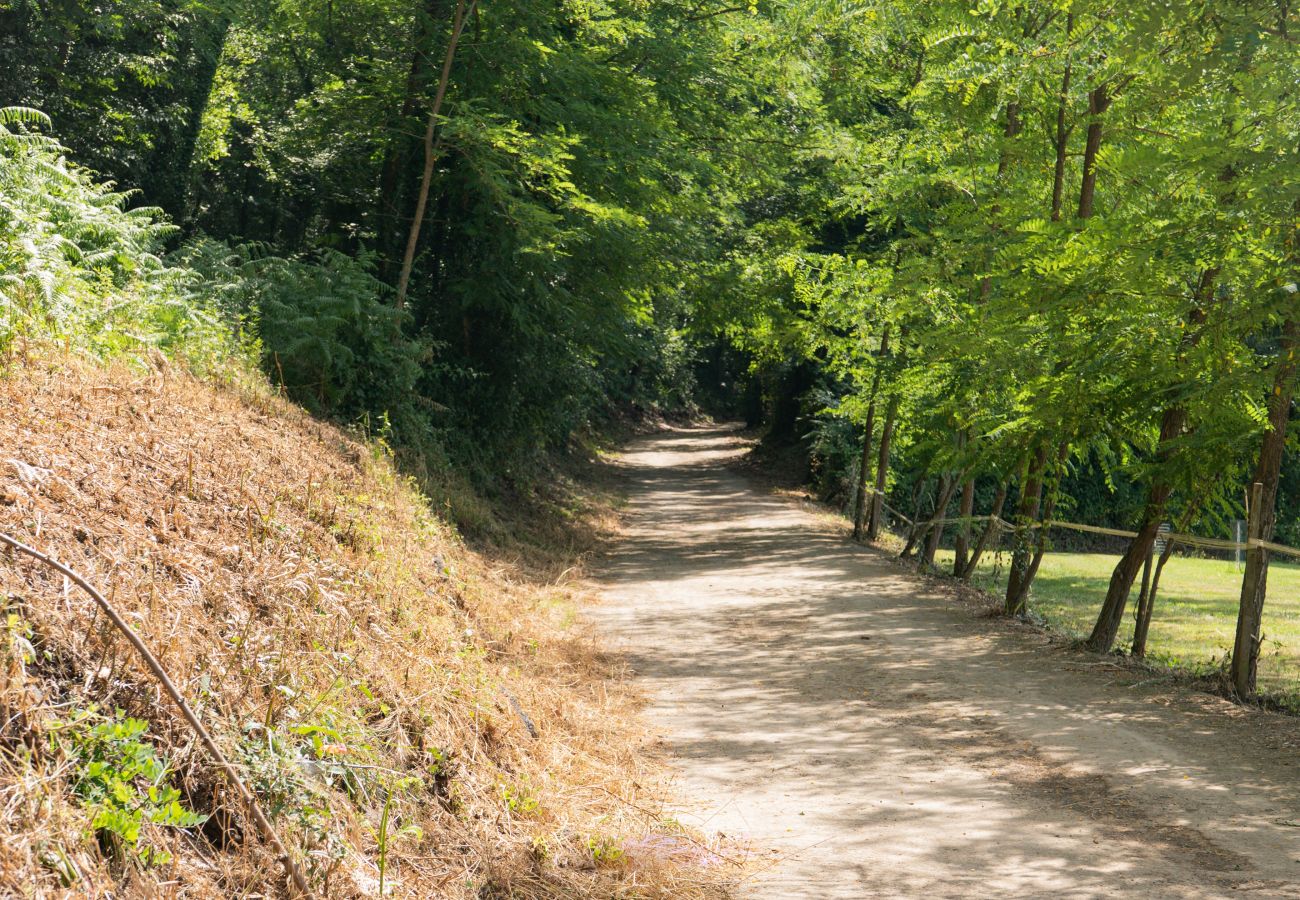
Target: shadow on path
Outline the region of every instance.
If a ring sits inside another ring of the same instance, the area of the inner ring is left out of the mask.
[[[624,536],[602,572],[604,602],[593,615],[652,699],[648,718],[667,740],[692,806],[682,815],[703,828],[750,840],[782,860],[749,885],[752,897],[1141,897],[1299,896],[1300,830],[1279,823],[1300,818],[1300,796],[1292,770],[1294,723],[1269,716],[1225,716],[1220,706],[1131,687],[1090,670],[1100,659],[1051,651],[1040,638],[984,622],[790,500],[762,493],[725,465],[744,448],[728,429],[683,429],[638,440],[620,457],[630,499]]]

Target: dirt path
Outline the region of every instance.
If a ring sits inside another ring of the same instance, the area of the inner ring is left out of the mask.
[[[648,719],[661,731],[692,805],[679,816],[707,830],[747,839],[778,863],[747,883],[743,895],[762,898],[973,897],[1300,897],[1300,729],[1294,719],[1242,711],[1211,697],[1151,684],[1134,672],[1117,672],[1097,657],[1059,651],[1035,632],[979,617],[973,609],[878,554],[847,542],[840,527],[796,502],[770,494],[724,466],[742,447],[730,431],[694,429],[663,433],[635,442],[621,458],[631,497],[625,537],[606,567],[598,622],[652,700]]]

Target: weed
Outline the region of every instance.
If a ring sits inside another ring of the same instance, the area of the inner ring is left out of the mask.
[[[423,831],[416,824],[408,824],[393,832],[391,827],[394,817],[394,800],[399,795],[421,785],[420,779],[410,776],[391,780],[387,790],[379,827],[375,835],[377,844],[379,876],[379,895],[384,896],[390,847],[394,838],[410,838],[417,842],[423,838]]]
[[[316,878],[325,874],[346,857],[351,848],[332,828],[335,817],[321,779],[310,777],[321,773],[316,762],[303,755],[290,739],[253,721],[246,728],[241,747],[241,760],[250,777],[250,786],[258,796],[271,819],[285,820],[301,837],[301,842],[309,852],[311,875]]]
[[[503,782],[498,785],[499,794],[509,811],[525,815],[529,815],[536,812],[541,806],[540,801],[534,796],[531,786],[525,782],[510,784]]]
[[[77,776],[71,790],[92,815],[92,828],[113,857],[121,861],[133,856],[146,866],[164,864],[171,860],[171,854],[153,843],[141,843],[142,829],[146,823],[159,827],[186,828],[198,826],[208,818],[191,810],[181,803],[180,791],[170,784],[168,766],[146,739],[147,722],[132,718],[123,718],[120,710],[109,719],[92,708],[78,712],[52,729],[51,738],[76,764]]]
[[[544,862],[552,857],[552,852],[548,841],[544,835],[535,835],[531,838],[530,847],[530,851],[534,859],[540,862]]]
[[[595,865],[618,865],[625,859],[625,852],[617,840],[608,836],[592,835],[586,838],[586,846]]]

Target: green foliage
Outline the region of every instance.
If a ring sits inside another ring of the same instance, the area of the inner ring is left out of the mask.
[[[73,762],[72,792],[92,815],[91,824],[105,846],[119,859],[133,858],[145,865],[160,865],[169,862],[172,855],[147,836],[145,825],[157,828],[193,828],[203,823],[208,817],[189,810],[182,801],[180,790],[171,784],[170,770],[147,739],[148,723],[132,718],[102,716],[94,708],[77,713],[57,726],[50,738]]]
[[[263,367],[292,396],[316,412],[349,421],[394,421],[401,436],[429,428],[423,414],[414,401],[422,363],[428,359],[430,349],[403,336],[401,314],[390,305],[388,288],[374,277],[374,259],[369,256],[352,257],[331,249],[291,258],[277,257],[254,245],[231,246],[207,238],[189,242],[174,257],[197,274],[199,293],[218,299],[229,320],[241,322],[256,336]]]
[[[330,826],[333,816],[323,784],[328,783],[315,777],[319,770],[311,752],[303,752],[298,741],[255,722],[249,722],[240,745],[240,759],[251,789],[270,818],[275,822],[288,824],[309,853],[312,871],[317,874],[327,871],[352,849]],[[328,773],[346,778],[348,774],[346,770],[340,773]]]
[[[147,203],[164,207],[174,218],[183,218],[183,197],[195,129],[234,3],[223,0],[118,0],[108,3],[70,0],[58,3],[0,2],[0,70],[7,74],[0,84],[0,106],[24,104],[48,113],[81,162],[125,185],[147,189]]]
[[[598,866],[612,866],[620,864],[625,860],[626,854],[619,841],[608,836],[598,835],[589,835],[586,840],[586,846],[594,864]]]
[[[511,812],[521,815],[530,815],[536,813],[541,807],[541,801],[535,794],[531,785],[523,782],[508,783],[504,781],[498,784],[498,791],[505,808]]]
[[[1296,152],[1277,113],[1292,109],[1297,50],[1285,37],[1295,13],[1266,4],[1243,4],[1230,13],[1193,2],[1163,4],[1117,22],[1105,4],[1071,3],[928,4],[909,10],[869,2],[854,16],[836,17],[830,4],[807,4],[825,13],[784,52],[806,63],[824,115],[823,163],[799,203],[809,220],[804,246],[768,256],[765,293],[731,321],[760,361],[804,354],[833,377],[804,397],[805,408],[822,413],[811,442],[825,488],[845,481],[856,462],[841,434],[865,421],[872,383],[882,381],[876,409],[899,404],[894,463],[900,496],[920,478],[962,472],[979,478],[985,497],[994,483],[1024,479],[1025,464],[1045,445],[1067,447],[1059,508],[1100,524],[1130,527],[1142,514],[1151,484],[1166,484],[1174,494],[1164,513],[1221,536],[1240,509],[1240,482],[1258,432],[1277,352],[1276,324],[1291,312],[1286,271],[1295,260]],[[1159,424],[1170,409],[1184,411],[1187,425],[1162,445]],[[1099,125],[1094,185],[1084,178],[1085,138]],[[886,328],[894,334],[892,353],[878,352]]]
[[[1298,203],[1295,11],[1272,3],[1177,0],[1116,14],[1095,0],[898,4],[820,0],[703,8],[693,0],[477,4],[450,59],[454,0],[363,0],[353,3],[127,0],[104,11],[80,0],[52,8],[20,3],[0,10],[2,60],[18,75],[2,91],[0,189],[0,288],[10,309],[0,341],[25,331],[64,335],[106,352],[251,353],[290,394],[318,412],[381,431],[401,449],[446,456],[477,474],[517,476],[538,452],[561,447],[613,406],[690,412],[701,389],[731,410],[761,404],[786,438],[813,437],[822,492],[845,497],[868,409],[896,407],[896,490],[945,472],[1016,487],[1043,446],[1066,448],[1050,480],[1067,492],[1061,507],[1131,525],[1154,483],[1173,492],[1167,512],[1217,532],[1233,516],[1252,441],[1264,428],[1279,327],[1294,311]],[[179,235],[153,210],[125,211],[125,194],[67,162],[36,108],[47,110],[78,156],[170,213]],[[429,190],[404,309],[393,295],[427,161]],[[1173,409],[1186,423],[1162,443],[1159,425]]]
[[[159,254],[173,230],[152,207],[127,208],[128,194],[116,191],[66,159],[63,146],[37,129],[49,126],[46,117],[30,109],[11,108],[0,111],[0,352],[22,336],[52,337],[97,354],[143,357],[151,349],[183,355],[198,366],[212,365],[239,353],[230,331],[206,296],[196,292],[190,271],[167,264]]]
[[[420,181],[425,119],[438,83],[454,5],[446,0],[379,0],[334,4],[124,0],[103,13],[80,1],[49,10],[26,4],[0,10],[0,21],[18,42],[0,44],[0,55],[19,76],[0,90],[0,101],[45,108],[81,158],[166,209],[191,241],[203,234],[219,243],[180,255],[200,271],[202,292],[225,297],[247,333],[258,337],[266,371],[315,410],[347,420],[388,418],[400,443],[421,446],[433,435],[471,469],[492,472],[556,446],[618,404],[667,411],[691,409],[696,347],[713,343],[723,322],[701,308],[743,297],[746,260],[734,248],[759,248],[749,228],[772,215],[750,199],[763,191],[781,195],[785,133],[809,96],[784,62],[735,48],[771,45],[780,27],[758,7],[701,12],[694,3],[618,4],[479,4],[467,27],[469,50],[454,58],[435,142],[436,161],[407,310],[392,310],[392,291]],[[789,241],[795,230],[779,225],[770,234]]]

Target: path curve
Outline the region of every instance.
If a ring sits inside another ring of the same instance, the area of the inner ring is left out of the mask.
[[[1143,682],[1139,674],[1109,670],[1099,657],[1056,650],[1036,632],[989,619],[877,552],[850,544],[842,527],[814,509],[756,486],[727,466],[745,447],[732,430],[717,429],[673,429],[634,441],[618,460],[630,497],[624,532],[601,577],[604,600],[593,616],[649,698],[648,721],[664,738],[689,805],[679,817],[707,831],[750,842],[760,857],[777,861],[744,885],[741,895],[755,898],[1212,897],[1300,897],[1300,730],[1295,719],[1241,710],[1213,697]]]

